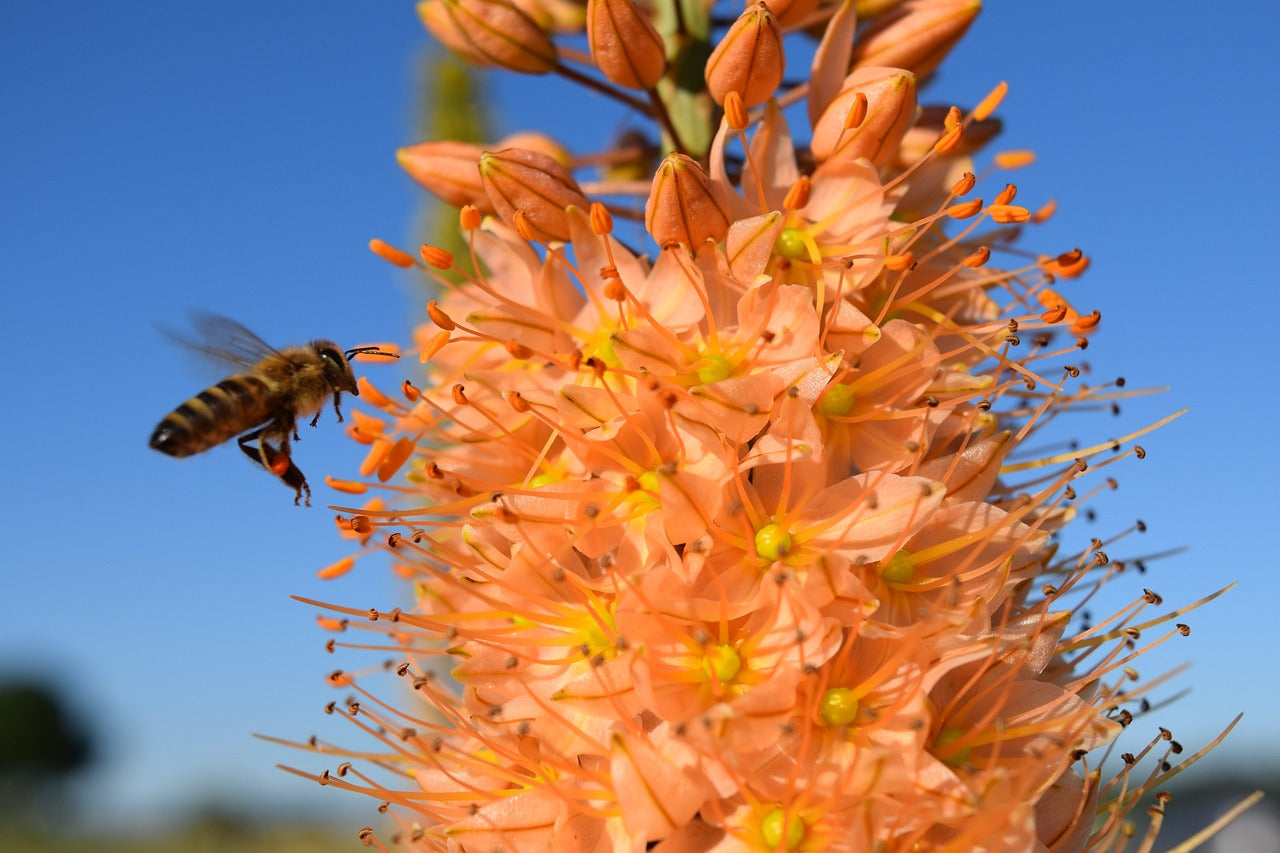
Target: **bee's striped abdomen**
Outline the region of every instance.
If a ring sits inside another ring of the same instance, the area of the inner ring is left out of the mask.
[[[257,376],[250,374],[239,374],[226,379],[185,401],[159,423],[150,440],[151,447],[172,456],[183,457],[202,452],[266,421],[273,416],[273,394],[269,385]]]

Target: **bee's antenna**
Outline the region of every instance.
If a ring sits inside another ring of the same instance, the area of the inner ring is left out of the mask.
[[[400,358],[399,354],[380,350],[377,346],[365,346],[346,350],[344,353],[345,358],[350,362],[355,355],[363,354]]]

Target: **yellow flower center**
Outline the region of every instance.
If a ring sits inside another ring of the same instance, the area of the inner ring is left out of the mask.
[[[835,383],[827,388],[819,402],[820,413],[828,417],[841,417],[847,415],[853,405],[855,394],[852,386],[844,383]]]
[[[701,664],[703,672],[709,680],[714,679],[722,685],[727,684],[732,681],[741,668],[742,662],[740,656],[731,646],[722,644],[711,649],[704,654]]]
[[[788,816],[780,806],[770,811],[761,822],[761,832],[766,846],[771,850],[783,849],[791,850],[803,841],[806,831],[805,822],[798,816]]]
[[[852,689],[841,687],[828,689],[821,698],[819,708],[820,717],[826,725],[835,726],[849,725],[856,719],[859,705]]]
[[[703,354],[697,363],[696,373],[698,380],[701,384],[708,384],[724,380],[731,375],[733,368],[731,361],[722,354],[712,352]]]
[[[791,549],[792,541],[790,533],[775,524],[771,523],[759,528],[754,537],[754,544],[758,556],[769,562],[773,562],[785,556]]]
[[[646,471],[636,478],[638,487],[627,496],[633,503],[647,511],[658,508],[661,504],[659,497],[659,480],[655,471]]]
[[[781,256],[793,260],[807,256],[806,240],[801,230],[793,228],[786,228],[780,233],[775,245],[775,252]]]
[[[958,767],[968,762],[972,749],[967,745],[954,748],[950,746],[965,736],[966,732],[961,729],[950,727],[945,727],[936,736],[933,743],[933,751],[938,759],[950,767]]]
[[[882,564],[880,572],[882,579],[889,583],[898,584],[905,584],[911,581],[916,567],[912,555],[905,549],[901,549],[888,560]]]

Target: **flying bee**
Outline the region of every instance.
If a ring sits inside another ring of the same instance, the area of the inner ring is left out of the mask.
[[[334,412],[341,423],[340,393],[359,394],[350,362],[357,353],[397,357],[372,346],[343,350],[331,341],[321,339],[277,351],[234,320],[212,314],[195,318],[200,341],[177,340],[185,345],[215,359],[234,365],[241,370],[184,402],[163,418],[150,437],[150,447],[177,458],[195,455],[238,435],[237,444],[244,454],[295,490],[295,506],[304,498],[309,507],[311,491],[306,478],[290,457],[290,440],[298,440],[297,419],[313,414],[310,424],[314,427],[327,400],[332,396]]]

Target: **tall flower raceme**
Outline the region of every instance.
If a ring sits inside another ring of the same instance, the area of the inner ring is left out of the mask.
[[[324,626],[393,653],[408,694],[384,699],[356,672],[331,676],[351,697],[332,707],[375,738],[373,749],[311,748],[352,757],[320,781],[377,796],[400,825],[396,841],[426,849],[501,850],[1003,851],[1121,849],[1133,828],[1126,814],[1167,779],[1178,747],[1166,730],[1104,777],[1100,758],[1147,703],[1134,658],[1185,629],[1149,590],[1110,617],[1084,627],[1075,612],[1125,565],[1106,556],[1135,528],[1071,553],[1070,524],[1099,482],[1093,471],[1144,454],[1132,436],[1058,457],[1038,457],[1024,448],[1059,412],[1119,396],[1119,382],[1087,388],[1070,361],[1099,322],[1057,293],[1088,266],[1079,250],[1024,260],[1014,241],[1052,210],[1023,208],[1000,175],[1030,155],[1004,152],[980,181],[972,157],[993,137],[1003,84],[971,110],[919,106],[918,92],[979,10],[973,0],[779,1],[736,9],[607,1],[426,0],[418,9],[428,28],[465,59],[524,73],[561,74],[624,102],[655,125],[588,159],[622,176],[644,164],[645,181],[585,180],[565,146],[542,135],[488,147],[441,140],[402,149],[403,167],[459,212],[471,258],[423,245],[418,257],[375,240],[376,253],[439,283],[415,342],[427,375],[391,394],[361,380],[361,399],[381,411],[355,414],[350,434],[369,449],[357,479],[329,479],[336,489],[374,497],[337,517],[362,554],[385,552],[414,591],[414,605],[387,611],[329,606]],[[800,83],[783,73],[788,52],[813,58]]]

